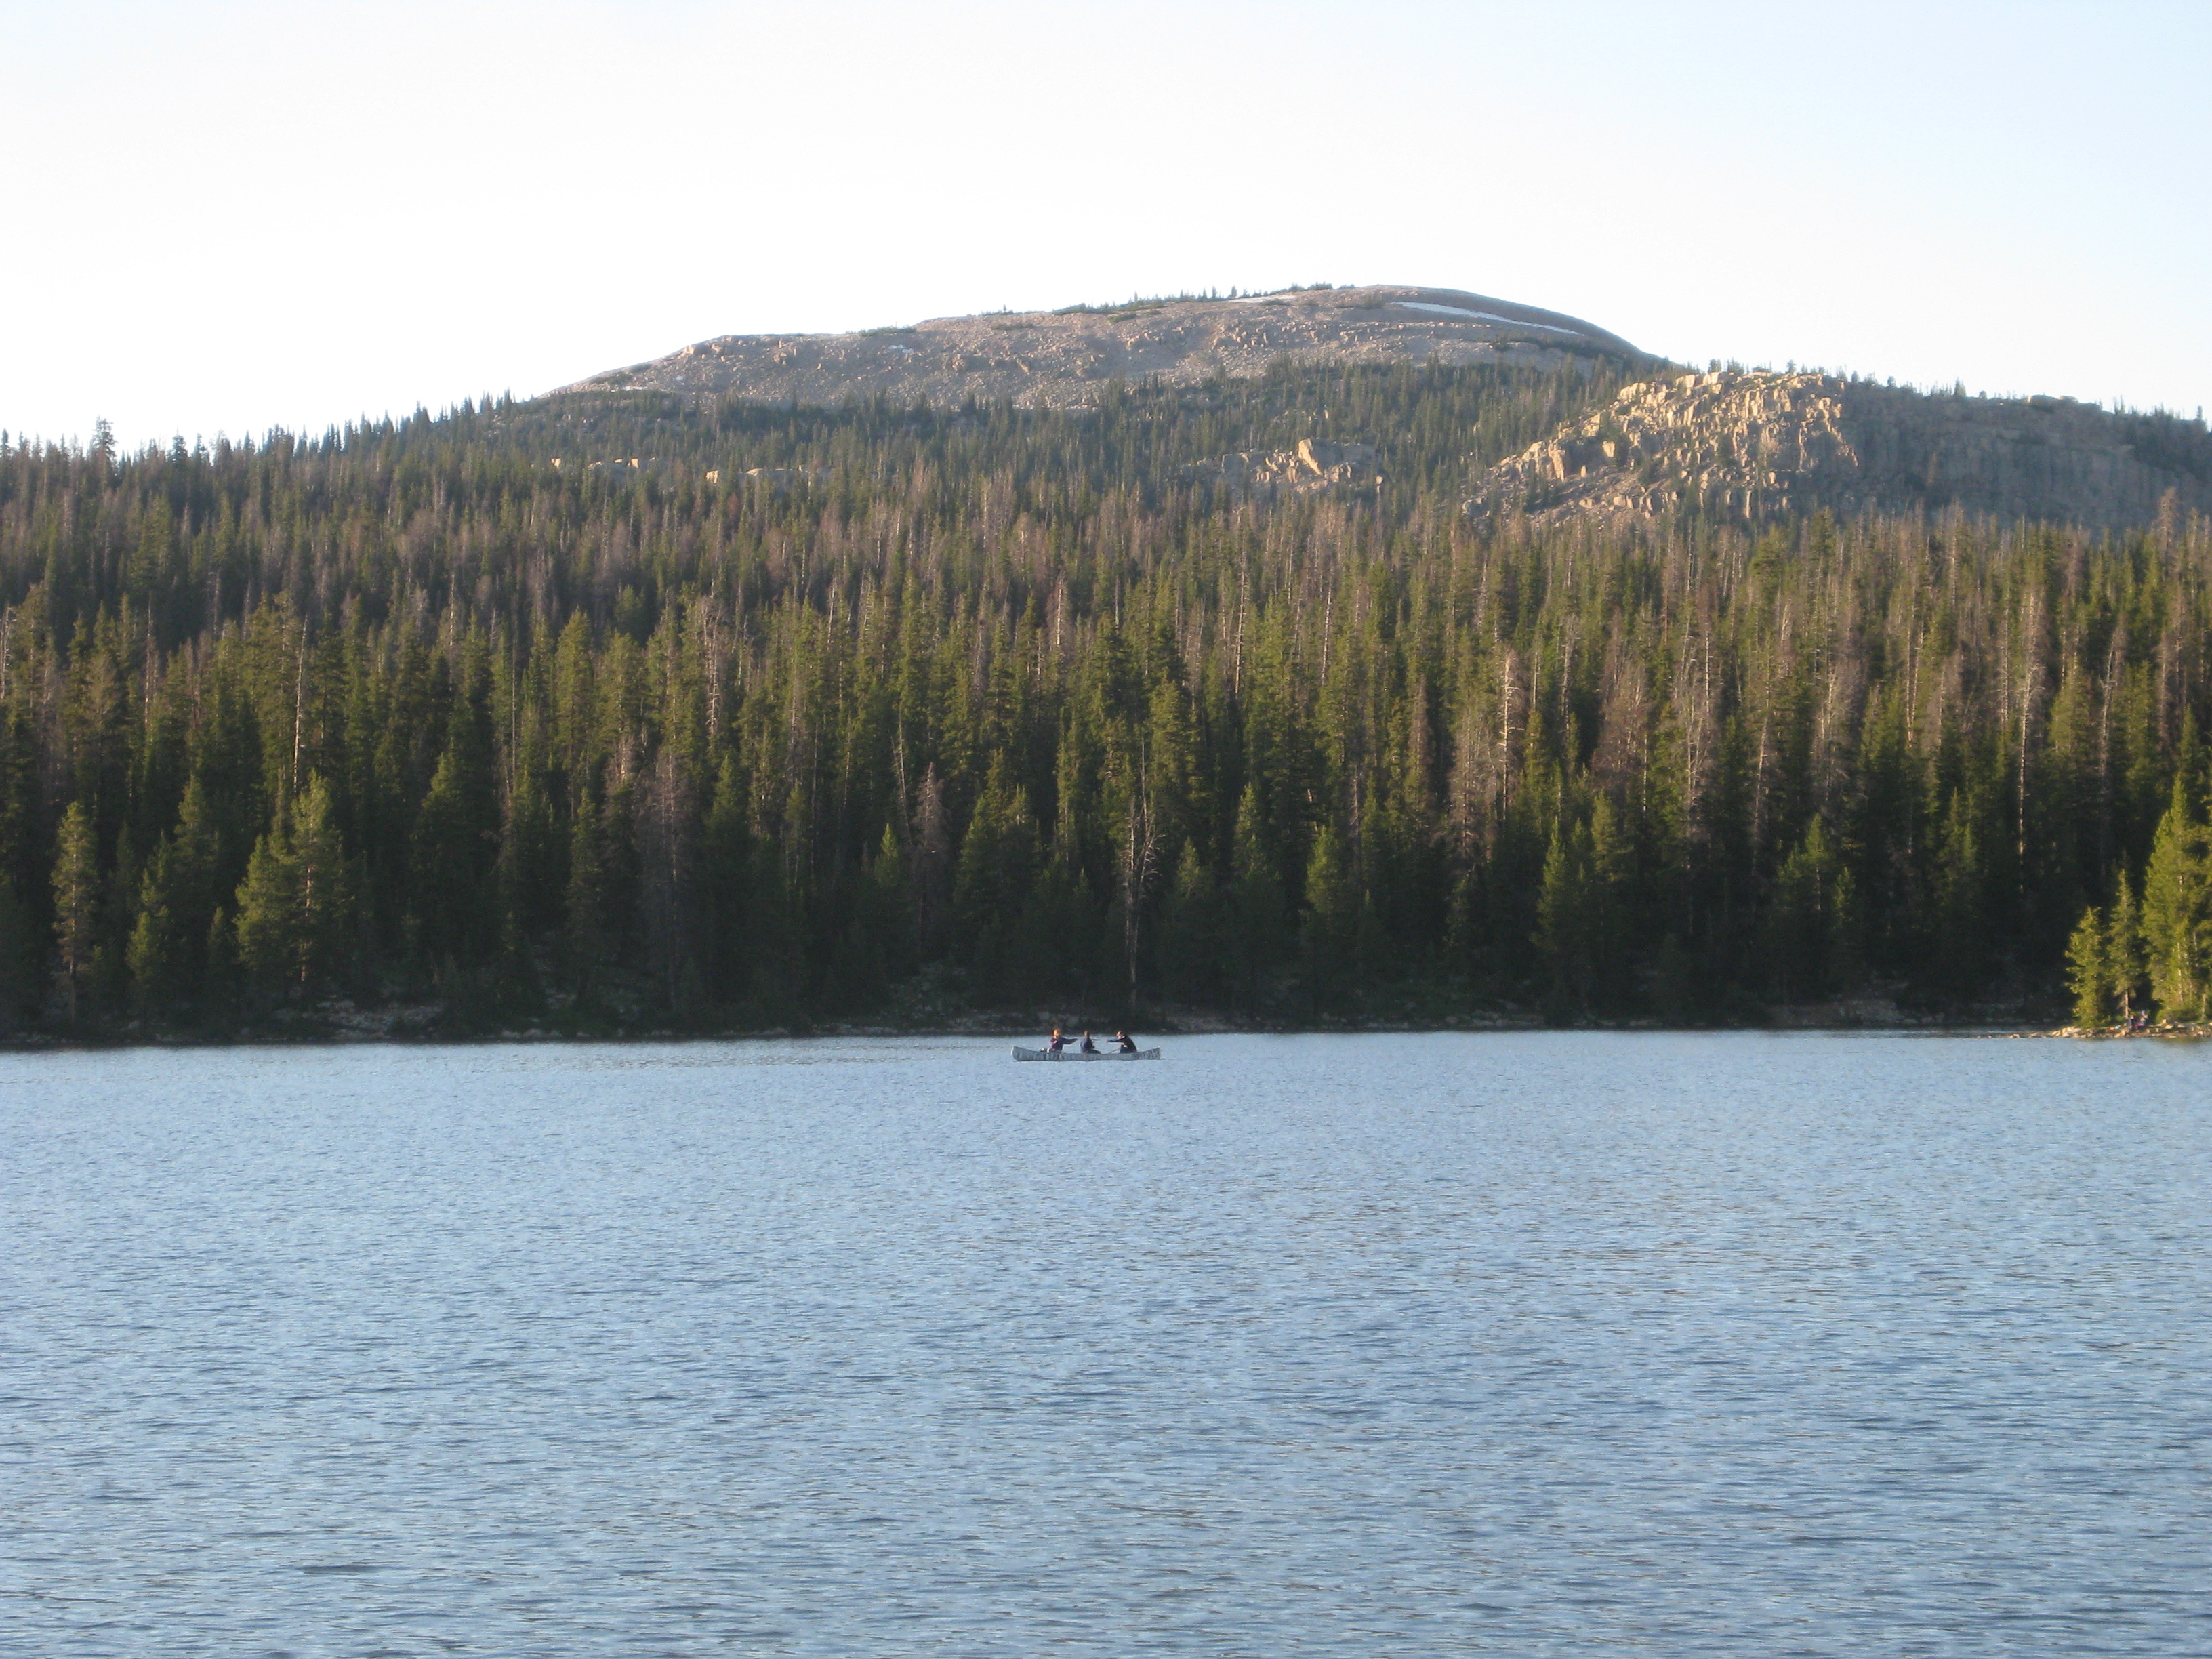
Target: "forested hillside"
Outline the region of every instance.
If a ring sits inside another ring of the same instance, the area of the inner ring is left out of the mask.
[[[429,1029],[737,1029],[955,1006],[1097,1019],[1200,1008],[1265,1018],[1464,1017],[1507,1006],[1565,1018],[1757,1019],[1769,1006],[1871,988],[1935,1010],[2062,992],[2069,933],[2161,843],[2165,959],[2204,935],[2210,538],[2176,517],[2126,536],[1947,519],[1700,520],[1548,528],[1461,511],[1471,477],[1610,398],[1631,367],[1583,359],[1559,369],[1336,368],[1176,389],[1105,387],[1093,410],[708,407],[641,393],[505,403],[325,435],[139,453],[7,446],[0,466],[0,1018],[21,1031],[236,1030],[329,1003],[420,1007]],[[1177,482],[1194,462],[1310,437],[1377,447],[1383,483],[1267,497]],[[2203,1000],[2203,975],[2160,981],[2171,1006]]]

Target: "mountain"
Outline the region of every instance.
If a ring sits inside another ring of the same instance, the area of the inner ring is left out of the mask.
[[[1516,508],[1543,520],[1636,520],[1685,507],[1720,517],[1760,518],[1826,508],[1841,514],[1959,508],[1972,514],[2116,528],[2149,524],[2169,505],[2179,512],[2212,511],[2212,444],[2201,421],[2110,411],[2061,398],[1966,398],[1809,373],[1713,372],[1626,385],[1611,401],[1485,471],[1468,507],[1474,516]]]
[[[1758,1020],[1784,1005],[1845,1019],[2052,1006],[2070,963],[2083,1007],[2212,1012],[2212,975],[2192,919],[2212,913],[2212,860],[2203,856],[2212,688],[2212,520],[2181,508],[2211,468],[2201,424],[2063,404],[1940,398],[1805,375],[1680,375],[1572,325],[1339,294],[1333,360],[1280,351],[1255,374],[1107,379],[1086,404],[784,399],[617,387],[192,449],[0,443],[0,1037],[794,1028],[811,1020],[1120,1019],[1166,1007],[1262,1021]],[[1186,302],[1277,346],[1331,301],[1319,290],[1276,307]],[[1921,511],[1943,501],[2149,526],[2130,534]]]
[[[1471,516],[1516,511],[1548,520],[1636,521],[1682,510],[1747,520],[1826,509],[1840,514],[1946,510],[2112,528],[2149,524],[2164,510],[2212,513],[2212,444],[2201,421],[2106,410],[2060,398],[1968,398],[1820,374],[1734,370],[1680,375],[1613,333],[1568,314],[1456,289],[1388,285],[1306,289],[1239,298],[1179,296],[1040,313],[988,313],[840,335],[729,335],[562,388],[553,401],[640,393],[822,408],[879,397],[893,405],[957,408],[970,402],[1072,411],[1091,410],[1115,383],[1169,392],[1224,380],[1255,380],[1279,363],[1338,370],[1409,364],[1432,369],[1487,368],[1581,374],[1586,391],[1563,425],[1501,460],[1493,442],[1462,447],[1462,490]],[[1176,477],[1238,494],[1291,495],[1406,477],[1396,454],[1405,434],[1349,428],[1339,416],[1326,430],[1267,432],[1267,447],[1188,459]],[[1593,409],[1628,374],[1644,376]],[[1325,461],[1297,446],[1323,441]]]
[[[1638,361],[1644,356],[1626,341],[1584,320],[1540,308],[1445,288],[1370,286],[1309,289],[1236,299],[1181,296],[1041,313],[982,314],[840,335],[731,335],[688,346],[672,355],[562,387],[561,392],[648,391],[833,405],[854,398],[884,397],[895,403],[946,404],[1005,400],[1023,407],[1078,408],[1094,402],[1103,384],[1117,380],[1181,385],[1258,376],[1282,358],[1324,366],[1403,362],[1430,365],[1548,368],[1580,357]]]

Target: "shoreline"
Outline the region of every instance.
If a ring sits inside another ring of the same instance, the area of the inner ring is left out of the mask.
[[[2051,1030],[2022,1032],[2023,1036],[2092,1041],[2162,1038],[2172,1040],[2195,1040],[2212,1037],[2212,1022],[2186,1022],[2160,1021],[2133,1030],[2119,1025],[2093,1027],[2069,1025]]]
[[[2185,1041],[2212,1036],[2212,1023],[2162,1022],[2138,1030],[2047,1024],[2055,1009],[2014,1000],[1923,1012],[1902,1006],[1890,995],[1866,995],[1739,1011],[1753,1017],[1726,1020],[1670,1022],[1654,1016],[1553,1019],[1528,1006],[1507,1003],[1454,1014],[1412,1002],[1394,1018],[1377,1012],[1300,1018],[1173,1006],[1109,1015],[1053,1011],[966,1010],[929,998],[884,1017],[730,1024],[656,1024],[611,1015],[579,1019],[560,1009],[507,1023],[469,1017],[444,1002],[395,1000],[367,1008],[346,997],[224,1022],[219,1029],[163,1027],[136,1019],[89,1030],[20,1032],[0,1036],[0,1052],[27,1054],[136,1048],[226,1048],[377,1045],[477,1047],[496,1044],[608,1044],[767,1042],[810,1038],[972,1038],[1020,1042],[1053,1029],[1108,1030],[1123,1024],[1149,1040],[1222,1035],[1321,1036],[1521,1033],[1539,1032],[1809,1034],[2106,1040],[2138,1036]]]
[[[469,1048],[513,1045],[611,1046],[853,1038],[972,1039],[1021,1042],[1051,1028],[1031,1022],[980,1019],[897,1025],[874,1022],[826,1022],[781,1026],[685,1029],[569,1030],[529,1027],[461,1032],[411,1030],[366,1030],[302,1023],[295,1029],[248,1028],[227,1036],[167,1031],[0,1037],[0,1054],[31,1054],[145,1049],[166,1050],[374,1047]],[[1166,1040],[1217,1036],[1295,1036],[1579,1034],[1644,1035],[1843,1036],[2103,1040],[2134,1036],[2179,1041],[2212,1037],[2212,1024],[2160,1025],[2137,1032],[2032,1026],[2021,1022],[1968,1019],[1885,1022],[1790,1022],[1675,1024],[1652,1019],[1553,1023],[1531,1018],[1456,1021],[1163,1022],[1131,1027],[1146,1039]]]

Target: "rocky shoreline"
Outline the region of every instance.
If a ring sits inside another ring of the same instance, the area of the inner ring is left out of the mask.
[[[2071,1025],[2051,1030],[2020,1033],[2027,1036],[2093,1040],[2115,1040],[2147,1037],[2189,1039],[2212,1038],[2212,1022],[2160,1021],[2136,1027],[2121,1025],[2087,1027]]]

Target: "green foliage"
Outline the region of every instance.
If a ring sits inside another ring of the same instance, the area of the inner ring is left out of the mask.
[[[1167,992],[1177,1000],[1201,1006],[1220,1004],[1225,998],[1227,985],[1224,961],[1224,899],[1194,842],[1186,842],[1182,847],[1165,906],[1160,933],[1161,977]]]
[[[774,408],[611,392],[138,457],[0,446],[0,1024],[234,1030],[236,1015],[343,991],[375,1000],[438,997],[485,1025],[525,1014],[588,1029],[674,1029],[868,1014],[915,992],[1078,1018],[1164,1003],[1298,1012],[1547,1006],[1559,1017],[1702,1018],[1874,985],[1940,1006],[2062,993],[2081,910],[2103,900],[2100,1008],[2201,1013],[2212,975],[2202,654],[2212,630],[2212,537],[2175,521],[2125,538],[1950,520],[1677,521],[1601,531],[1466,516],[1474,472],[1610,398],[1620,369],[1592,361],[1560,372],[1302,367],[1185,389],[1104,384],[1089,410]],[[1307,436],[1378,444],[1382,488],[1256,500],[1192,483],[1188,464]]]
[[[1035,982],[1036,963],[1030,945],[1036,922],[1029,904],[1035,872],[1036,839],[1025,794],[1017,789],[1002,757],[995,760],[975,805],[959,855],[953,890],[954,925],[967,945],[973,971],[981,987],[993,1000],[1018,1000],[1023,987]]]
[[[218,848],[210,801],[204,781],[196,776],[185,791],[177,825],[161,842],[140,883],[136,916],[126,951],[135,1005],[143,1015],[191,1005],[208,971],[206,922],[216,900]]]
[[[1225,904],[1224,969],[1230,979],[1229,999],[1248,1006],[1265,1000],[1269,975],[1286,957],[1290,932],[1288,908],[1278,859],[1269,850],[1261,822],[1262,808],[1256,782],[1246,785],[1237,812],[1231,884]]]
[[[100,887],[92,817],[82,802],[73,802],[64,813],[58,832],[52,882],[56,937],[58,948],[60,976],[69,1023],[74,1025],[80,1016],[80,993],[93,974],[99,945],[98,914]]]
[[[1610,799],[1600,794],[1586,818],[1559,823],[1545,860],[1537,905],[1536,944],[1550,975],[1548,1005],[1555,1018],[1616,1009],[1626,997],[1632,871],[1630,847],[1621,832]]]
[[[2141,927],[2152,991],[2161,1013],[2169,1019],[2194,1020],[2204,1018],[2208,987],[2212,987],[2212,842],[2185,778],[2177,778],[2170,807],[2160,822],[2143,881]]]
[[[2074,998],[2074,1023],[2087,1029],[2108,1024],[2112,1015],[2112,970],[2106,920],[2095,906],[2086,909],[2068,944],[2069,985]]]
[[[1304,927],[1309,981],[1317,999],[1325,1004],[1340,1000],[1348,988],[1363,896],[1348,848],[1334,824],[1324,823],[1314,839],[1304,883],[1308,910]]]
[[[1803,999],[1844,988],[1854,975],[1855,908],[1852,873],[1828,837],[1822,817],[1814,817],[1801,844],[1787,857],[1777,875],[1766,918],[1767,980],[1776,994],[1784,999]]]
[[[2148,956],[2142,927],[2141,907],[2132,884],[2124,877],[2106,921],[2104,936],[2104,965],[2106,991],[2123,1018],[2132,1016],[2143,998],[2143,987],[2148,970]]]
[[[257,843],[236,896],[237,962],[250,979],[286,997],[302,997],[337,974],[344,960],[354,920],[354,889],[328,791],[319,777],[313,777],[302,796]]]

